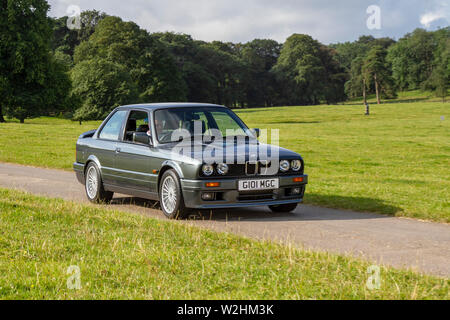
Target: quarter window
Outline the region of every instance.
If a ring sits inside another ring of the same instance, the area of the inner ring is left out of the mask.
[[[117,111],[109,120],[105,126],[103,128],[99,136],[100,139],[111,140],[119,140],[120,132],[125,119],[127,114],[127,111]]]

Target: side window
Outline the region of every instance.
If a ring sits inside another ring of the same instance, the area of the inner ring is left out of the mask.
[[[99,136],[100,139],[113,140],[118,140],[119,138],[122,125],[125,120],[127,112],[128,111],[117,111],[109,120],[105,126],[103,128]]]
[[[132,111],[127,121],[124,140],[127,141],[133,141],[133,133],[137,132],[144,133],[148,132],[150,130],[148,117],[148,113],[144,111]]]

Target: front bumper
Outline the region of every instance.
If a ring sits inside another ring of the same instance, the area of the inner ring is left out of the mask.
[[[233,208],[279,205],[295,203],[302,203],[306,185],[308,182],[308,175],[292,175],[294,176],[268,177],[269,178],[280,178],[280,188],[275,190],[263,191],[256,191],[238,192],[238,180],[247,180],[265,178],[267,177],[244,177],[240,179],[195,180],[181,180],[184,200],[186,207],[198,209],[210,209]],[[202,193],[215,193],[215,200],[207,201],[202,199]],[[221,183],[219,187],[211,188],[206,187],[206,183],[210,183],[215,182]],[[298,194],[291,194],[293,188],[300,188],[301,192]],[[303,178],[303,182],[294,182],[293,178]]]

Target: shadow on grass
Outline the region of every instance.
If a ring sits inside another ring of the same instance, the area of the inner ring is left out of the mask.
[[[287,120],[289,121],[285,121],[271,122],[266,123],[262,122],[265,124],[271,124],[269,125],[276,124],[317,124],[322,122],[316,121],[291,121]]]
[[[430,97],[424,97],[422,98],[402,98],[390,100],[381,100],[382,104],[390,104],[405,103],[409,103],[422,102],[430,99]],[[349,105],[351,106],[358,105],[363,106],[363,101],[359,101],[355,102],[345,102],[345,105]],[[371,101],[373,102],[369,102],[369,105],[377,105],[376,101]]]
[[[375,219],[389,218],[389,215],[393,216],[402,209],[388,204],[382,200],[363,197],[352,197],[334,196],[315,194],[306,195],[306,205],[300,205],[294,213],[273,213],[265,206],[250,208],[242,208],[207,210],[192,210],[187,220],[198,220],[222,222],[230,221],[252,221],[256,222],[273,221],[325,221]],[[112,205],[132,205],[157,210],[161,210],[158,202],[137,198],[125,197],[113,199]],[[163,217],[162,211],[160,216]]]
[[[367,197],[338,196],[336,195],[309,194],[307,193],[305,197],[305,203],[313,205],[324,206],[328,208],[338,208],[346,210],[353,210],[359,212],[368,212],[379,213],[393,216],[402,211],[402,209],[385,202],[384,200]]]

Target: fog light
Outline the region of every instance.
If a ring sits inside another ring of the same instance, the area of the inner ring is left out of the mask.
[[[203,193],[202,196],[202,200],[207,201],[211,201],[215,199],[215,193]]]
[[[301,194],[301,188],[293,188],[291,192],[293,195],[297,195]]]
[[[293,182],[296,183],[300,183],[304,181],[304,178],[302,177],[295,177],[297,178],[293,178]]]

